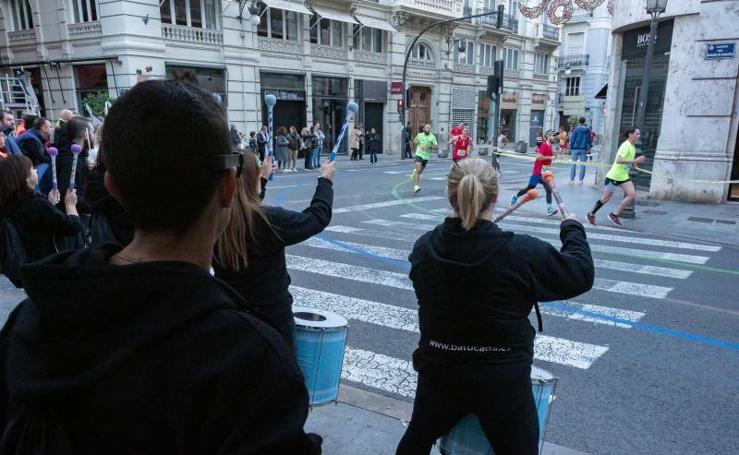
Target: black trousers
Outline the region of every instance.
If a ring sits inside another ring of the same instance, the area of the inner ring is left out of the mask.
[[[429,454],[434,442],[449,431],[463,416],[472,413],[476,414],[487,437],[497,455],[537,455],[539,434],[537,413],[530,378],[531,367],[527,364],[506,365],[473,365],[462,367],[427,369],[419,373],[416,395],[412,417],[406,432],[400,442],[396,454],[401,455]]]

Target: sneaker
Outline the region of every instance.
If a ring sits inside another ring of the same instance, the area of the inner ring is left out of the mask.
[[[616,226],[619,227],[623,227],[623,225],[620,220],[619,216],[616,215],[612,213],[609,213],[607,216],[610,221]]]
[[[415,185],[414,188],[414,193],[417,193],[421,191],[421,187],[419,185]]]
[[[569,183],[569,185],[573,185],[575,183],[574,180],[570,180]]]
[[[579,180],[578,184],[580,185],[584,185],[584,181],[583,180]]]
[[[558,208],[554,206],[552,205],[554,204],[548,204],[547,207],[547,214],[548,216],[552,216],[554,215],[558,212]]]
[[[518,197],[518,196],[514,194],[511,198],[510,205],[513,206],[517,203]]]
[[[597,225],[595,215],[591,213],[587,213],[586,216],[586,217],[588,221],[591,225]]]

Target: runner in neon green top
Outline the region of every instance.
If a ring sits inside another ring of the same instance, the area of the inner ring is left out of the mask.
[[[431,132],[431,126],[427,124],[424,128],[424,131],[418,134],[414,140],[414,144],[416,144],[415,165],[411,178],[414,184],[414,192],[417,193],[421,190],[419,183],[420,183],[420,176],[427,164],[432,150],[438,150],[438,143],[436,138]]]
[[[592,210],[586,216],[591,225],[596,225],[595,213],[605,204],[609,201],[616,188],[619,187],[624,191],[625,196],[617,208],[612,212],[607,215],[610,221],[615,225],[619,227],[624,227],[621,222],[619,216],[623,209],[634,201],[636,197],[634,185],[630,180],[628,165],[641,164],[646,160],[644,156],[635,157],[636,153],[634,144],[639,141],[640,136],[640,132],[638,128],[634,128],[627,131],[627,138],[619,148],[614,163],[606,176],[604,191],[602,196],[595,204]]]

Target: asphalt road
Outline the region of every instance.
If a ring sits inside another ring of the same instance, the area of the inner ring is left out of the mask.
[[[570,301],[543,304],[544,332],[537,339],[535,364],[560,378],[545,440],[593,454],[736,454],[739,414],[739,314],[736,296],[739,254],[729,247],[665,235],[643,235],[605,227],[587,228],[598,270],[595,289]],[[330,228],[320,236],[287,251],[296,304],[325,309],[345,315],[350,325],[343,377],[349,384],[412,402],[416,378],[409,361],[418,340],[415,297],[407,277],[407,256],[416,238],[442,220],[448,206],[443,188],[449,161],[432,160],[423,176],[421,193],[412,195],[409,177],[411,162],[384,158],[374,167],[366,160],[353,162],[339,160],[335,181],[335,211]],[[308,206],[315,184],[316,172],[278,175],[267,188],[267,203],[298,210]],[[536,236],[559,246],[557,220],[543,216],[543,202],[537,201],[501,224],[504,229]],[[504,159],[501,205],[505,206],[513,188],[524,186],[531,166]],[[20,294],[4,286],[0,291],[0,319],[4,318]]]

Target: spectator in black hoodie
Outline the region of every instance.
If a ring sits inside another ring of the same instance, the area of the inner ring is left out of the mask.
[[[308,413],[307,394],[300,372],[286,344],[274,330],[249,313],[242,300],[232,289],[208,274],[215,240],[229,220],[239,160],[235,160],[224,114],[212,96],[183,81],[150,81],[140,82],[115,102],[108,115],[102,144],[108,169],[104,180],[111,194],[123,204],[135,226],[134,241],[123,249],[115,244],[58,255],[25,267],[22,272],[29,298],[14,309],[0,335],[0,453],[69,454],[286,454],[319,453],[319,437],[309,438],[302,429]]]
[[[54,206],[60,202],[60,193],[56,190],[50,191],[48,198],[33,190],[38,181],[38,177],[30,159],[22,155],[11,155],[0,163],[0,216],[7,216],[15,224],[26,254],[26,260],[30,262],[39,260],[57,252],[55,241],[61,241],[65,237],[77,234],[81,228],[81,224],[76,207],[77,199],[74,192],[67,191],[62,205],[63,211]]]
[[[413,356],[414,367],[419,373],[413,413],[407,430],[398,447],[397,454],[428,454],[434,441],[444,434],[466,414],[476,414],[497,455],[534,455],[538,453],[538,422],[530,377],[535,332],[527,318],[536,302],[571,298],[590,290],[594,279],[594,266],[583,226],[574,218],[561,222],[562,248],[559,252],[548,243],[529,236],[502,231],[490,220],[498,194],[497,176],[491,165],[479,158],[469,158],[453,165],[448,178],[448,197],[455,214],[417,241],[409,258],[411,265],[410,275],[419,304],[420,343]]]
[[[246,154],[244,158],[244,173],[237,181],[237,196],[228,226],[216,244],[216,254],[213,266],[217,277],[229,284],[243,296],[248,306],[264,316],[278,331],[293,348],[295,347],[294,332],[294,317],[292,311],[293,298],[288,290],[291,280],[286,267],[285,248],[304,241],[321,232],[329,224],[332,214],[333,192],[332,181],[335,170],[334,163],[326,160],[321,167],[314,196],[309,207],[300,212],[260,204],[271,166],[271,157],[266,157],[260,174],[254,155]]]

